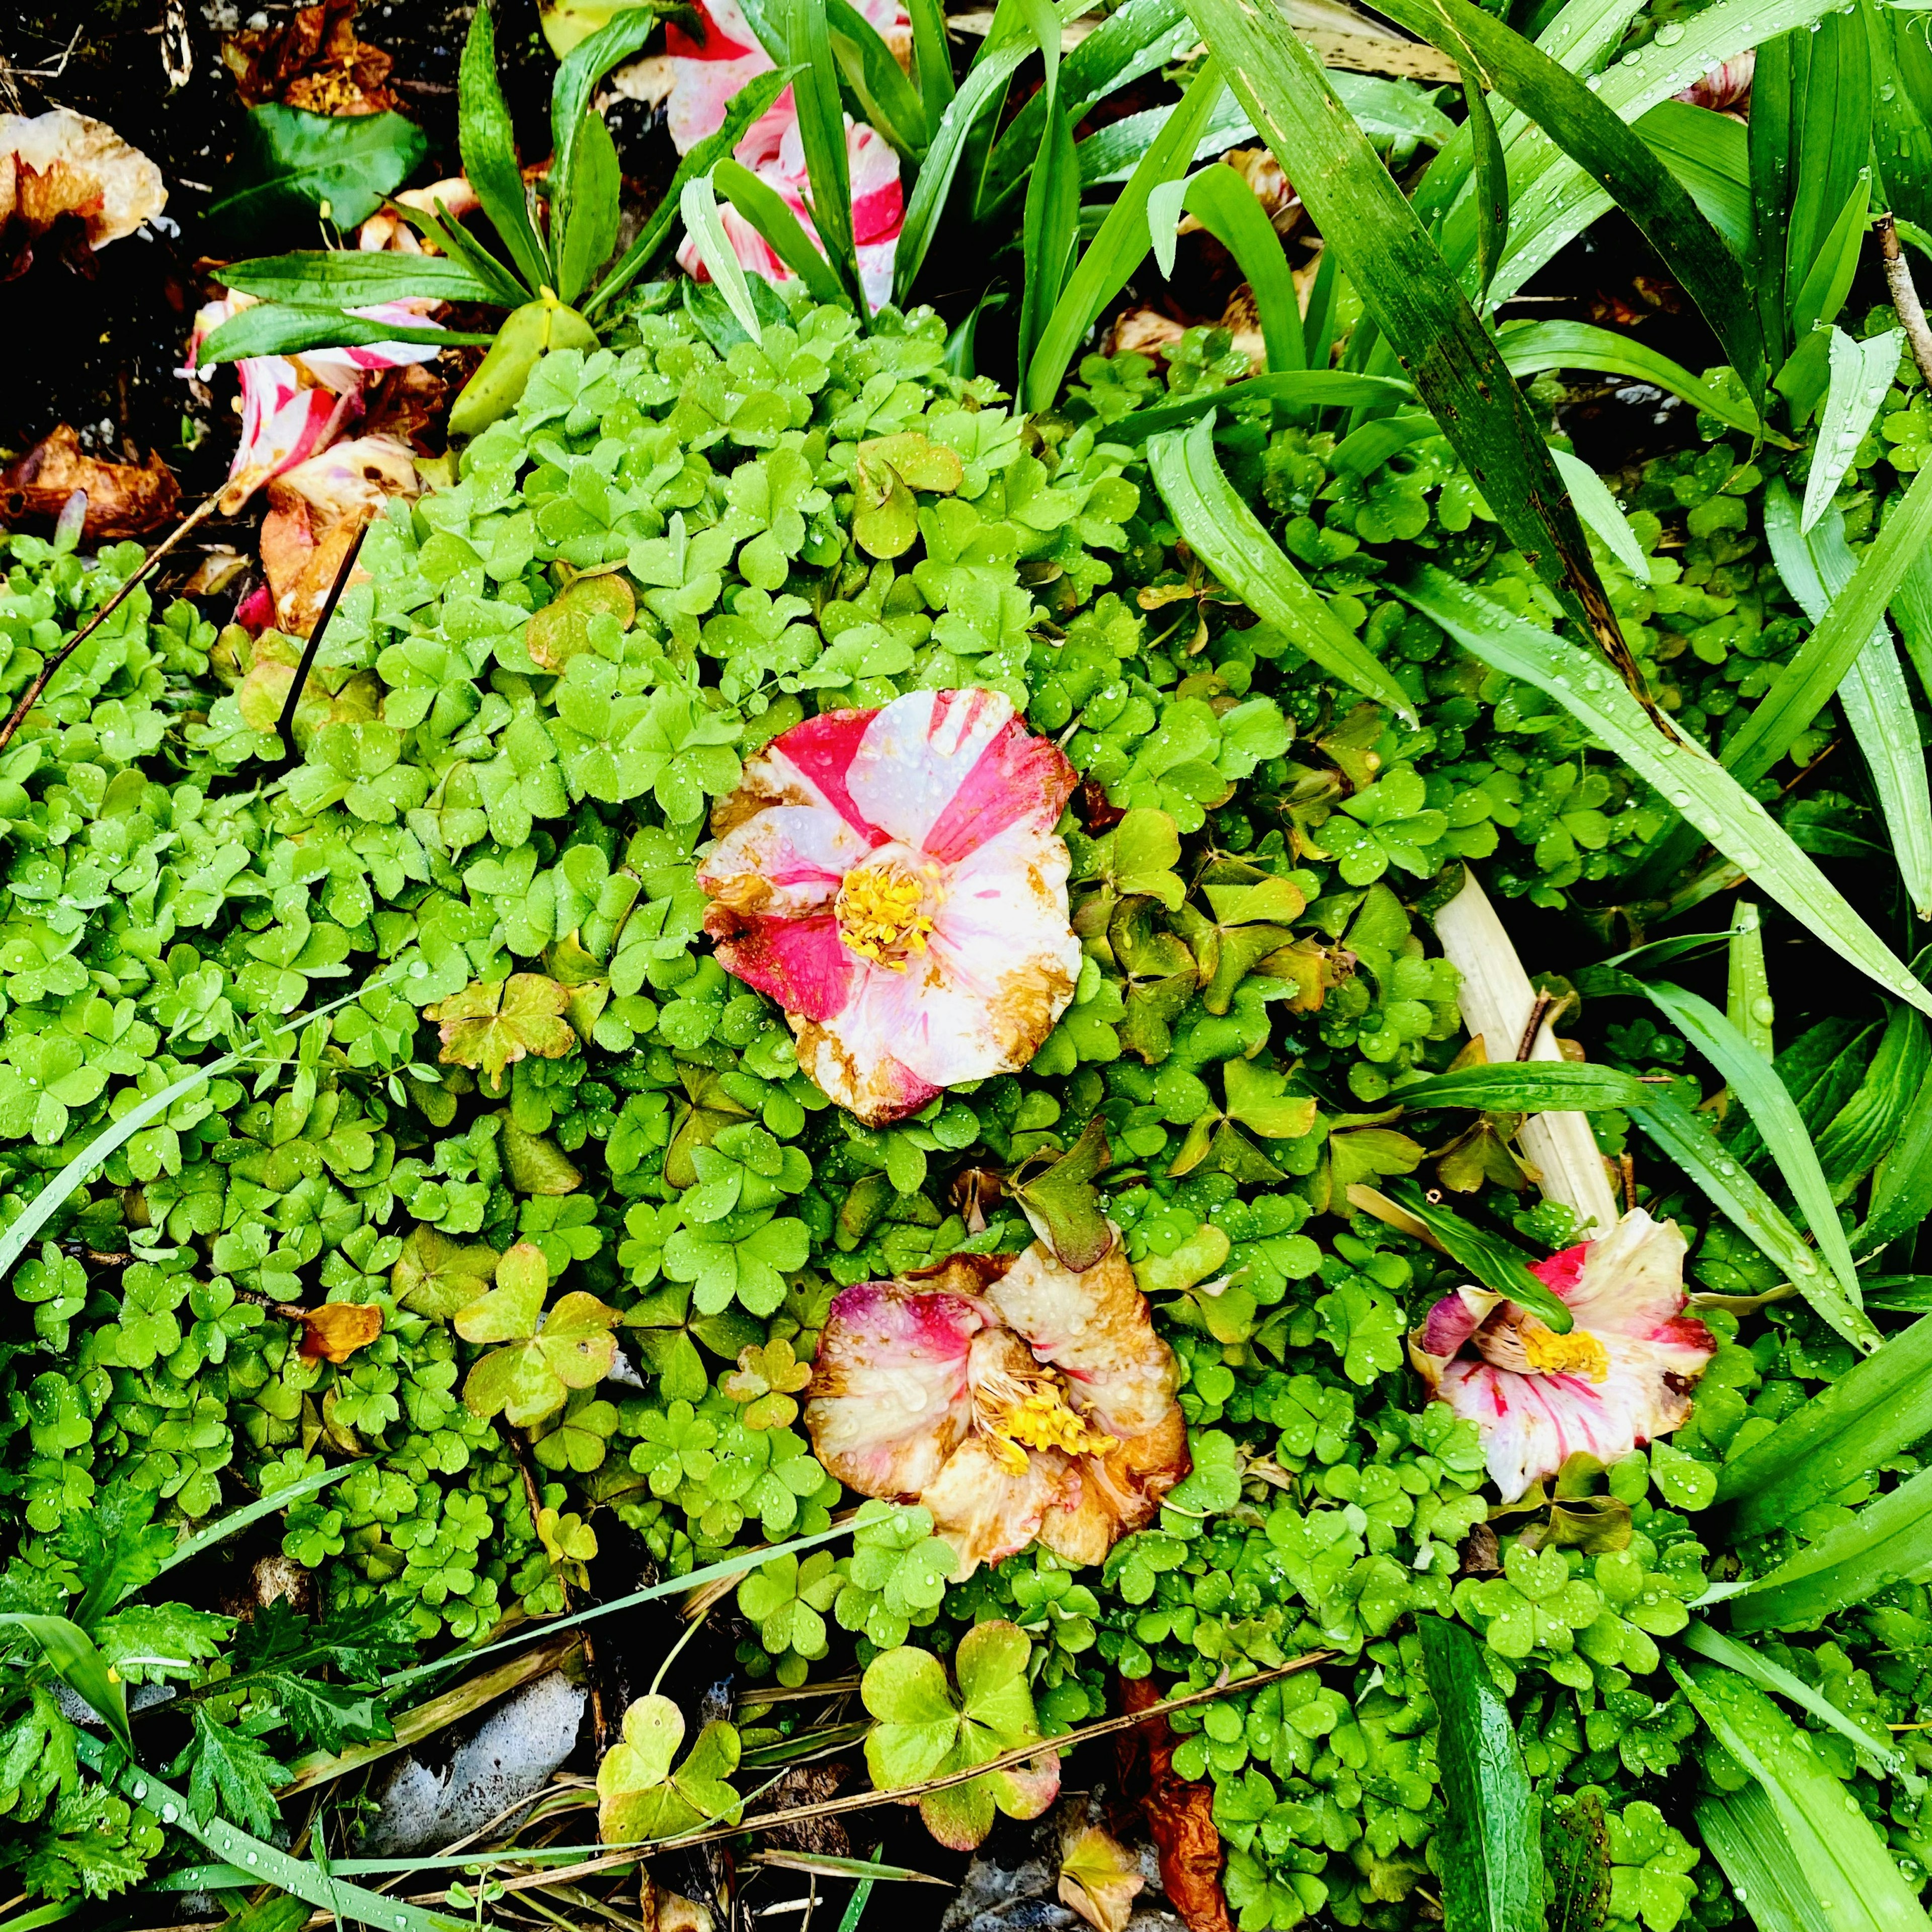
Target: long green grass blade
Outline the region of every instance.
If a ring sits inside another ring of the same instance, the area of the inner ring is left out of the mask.
[[[925,101],[876,28],[847,0],[826,0],[832,52],[840,71],[865,112],[863,117],[904,157],[916,163],[924,153],[930,136]],[[930,124],[935,125],[945,104],[942,99]]]
[[[1884,1842],[1849,1790],[1828,1768],[1822,1754],[1764,1693],[1733,1671],[1700,1658],[1670,1666],[1694,1707],[1730,1755],[1757,1781],[1773,1810],[1790,1852],[1790,1863],[1779,1868],[1786,1885],[1797,1880],[1808,1896],[1802,1910],[1835,1932],[1925,1932],[1926,1916]]]
[[[1131,413],[1108,427],[1108,440],[1136,444],[1166,430],[1181,428],[1223,407],[1232,414],[1246,406],[1280,404],[1293,406],[1372,407],[1414,400],[1412,386],[1396,379],[1318,366],[1254,377],[1217,390],[1204,390],[1173,402]]]
[[[1723,1466],[1718,1484],[1718,1501],[1732,1505],[1732,1529],[1738,1537],[1760,1534],[1848,1487],[1932,1432],[1932,1318],[1900,1331]]]
[[[348,314],[334,308],[276,302],[250,306],[221,324],[202,341],[196,353],[202,364],[220,364],[252,357],[296,354],[308,350],[363,346],[391,340],[440,346],[481,345],[494,340],[492,335],[399,323]]]
[[[131,1758],[134,1750],[124,1682],[110,1668],[88,1634],[68,1619],[60,1616],[23,1612],[0,1613],[0,1629],[17,1630],[34,1642],[59,1679],[98,1717]]]
[[[1228,484],[1214,452],[1212,418],[1203,418],[1187,430],[1166,432],[1149,442],[1148,466],[1178,529],[1196,554],[1264,622],[1274,626],[1298,650],[1354,688],[1412,719],[1414,708],[1407,694],[1357,637],[1340,621]]]
[[[182,1540],[170,1553],[155,1574],[157,1576],[198,1556],[267,1516],[278,1514],[326,1488],[364,1465],[358,1460],[314,1472],[286,1487],[275,1491],[227,1514]]]
[[[1888,628],[1880,616],[1836,694],[1846,722],[1867,762],[1901,877],[1915,909],[1922,918],[1932,916],[1932,792],[1903,670]],[[1842,515],[1833,512],[1808,530],[1782,478],[1773,478],[1766,488],[1765,529],[1774,560],[1787,589],[1814,625],[1822,624],[1835,597],[1844,592],[1856,573],[1858,561],[1844,537]],[[1880,400],[1898,363],[1897,340],[1882,337],[1892,345],[1878,394]],[[1814,468],[1823,458],[1826,433],[1822,428]],[[1846,338],[1834,332],[1833,353]]]
[[[1738,1630],[1814,1628],[1828,1617],[1902,1581],[1922,1581],[1932,1574],[1932,1470],[1926,1470],[1864,1506],[1850,1521],[1833,1528],[1774,1570],[1726,1600],[1732,1627]]]
[[[1388,1096],[1406,1107],[1468,1107],[1494,1112],[1526,1112],[1556,1110],[1604,1110],[1635,1108],[1646,1104],[1650,1090],[1635,1077],[1610,1067],[1586,1064],[1526,1061],[1469,1066],[1424,1078],[1396,1089]]]
[[[1247,184],[1231,167],[1211,166],[1203,170],[1186,184],[1184,205],[1234,256],[1238,267],[1252,290],[1260,316],[1268,370],[1280,374],[1302,368],[1306,355],[1298,296],[1280,237]]]
[[[572,49],[560,64],[552,84],[552,190],[549,220],[555,289],[563,303],[575,304],[588,278],[582,257],[590,256],[589,268],[598,267],[614,244],[620,188],[608,132],[590,107],[596,86],[611,68],[638,52],[658,23],[655,8],[644,8],[622,10]],[[607,232],[610,238],[598,248],[593,238]]]
[[[1534,1312],[1557,1332],[1568,1333],[1574,1323],[1568,1305],[1532,1273],[1524,1252],[1507,1238],[1490,1233],[1443,1204],[1432,1201],[1412,1181],[1389,1178],[1376,1191],[1422,1227],[1442,1250],[1483,1286]]]
[[[1746,130],[1728,115],[1670,99],[1649,110],[1634,124],[1636,131],[1690,194],[1694,202],[1741,262],[1748,259],[1753,242]]]
[[[1628,659],[1620,632],[1597,578],[1580,522],[1564,494],[1528,404],[1506,371],[1494,342],[1367,138],[1347,114],[1312,54],[1296,39],[1284,11],[1233,0],[1192,0],[1194,17],[1250,116],[1297,189],[1384,340],[1389,343],[1513,543],[1620,668]]]
[[[1876,1347],[1879,1333],[1860,1308],[1846,1299],[1813,1249],[1748,1172],[1723,1148],[1701,1119],[1672,1098],[1649,1102],[1638,1116],[1639,1124],[1662,1151],[1694,1181],[1714,1205],[1796,1286],[1833,1328],[1862,1348]]]
[[[1664,724],[1654,722],[1624,686],[1594,658],[1526,622],[1440,570],[1426,566],[1393,588],[1483,662],[1534,686],[1566,708],[1724,853],[1828,946],[1888,991],[1932,1015],[1931,996],[1733,774]]]
[[[1904,340],[1903,331],[1894,329],[1862,340],[1855,340],[1834,326],[1828,335],[1828,387],[1813,450],[1798,529],[1808,535],[1832,501],[1882,404],[1897,370]]]
[[[1676,22],[1684,32],[1669,43],[1654,39],[1629,62],[1619,61],[1604,68],[1593,92],[1606,107],[1628,124],[1682,92],[1720,63],[1790,28],[1805,28],[1832,10],[1837,0],[1714,0],[1714,4]],[[1613,205],[1609,191],[1566,155],[1546,134],[1532,127],[1517,140],[1504,130],[1510,156],[1514,214],[1511,246],[1494,291],[1498,300],[1520,291],[1527,280]],[[1458,268],[1473,257],[1473,234],[1454,220],[1445,232],[1445,251]],[[1570,64],[1564,54],[1548,47],[1554,57]]]
[[[1724,751],[1726,766],[1747,785],[1764,776],[1779,762],[1840,686],[1869,642],[1915,556],[1932,538],[1932,470],[1922,470],[1887,517],[1877,537],[1864,550],[1850,581],[1832,597],[1829,609]]]
[[[783,196],[734,160],[727,157],[716,163],[710,176],[715,189],[748,220],[778,256],[806,284],[815,302],[850,309],[852,302],[838,274],[819,251]]]
[[[914,38],[915,73],[922,104],[925,140],[922,154],[955,94],[956,84],[942,0],[907,0]]]
[[[1760,915],[1756,904],[1742,900],[1736,905],[1728,950],[1726,1017],[1756,1052],[1768,1060],[1774,1056],[1774,1010],[1768,982]]]
[[[1051,408],[1078,346],[1108,301],[1118,293],[1144,260],[1149,244],[1148,212],[1149,196],[1157,185],[1183,176],[1190,163],[1198,139],[1224,88],[1211,58],[1198,70],[1181,104],[1144,156],[1052,304],[1030,361],[1026,363],[1025,398],[1028,410],[1039,412]],[[1243,186],[1240,190],[1252,207],[1254,196]],[[1072,195],[1077,208],[1077,162]]]
[[[868,314],[859,274],[853,226],[850,172],[844,114],[826,0],[792,0],[786,14],[788,46],[791,60],[800,68],[792,85],[810,189],[809,208],[824,254],[848,291],[848,301],[864,322]]]
[[[219,1816],[199,1820],[183,1795],[134,1765],[116,1762],[100,1742],[82,1735],[76,1741],[76,1753],[104,1783],[214,1852],[224,1863],[246,1869],[253,1883],[271,1885],[303,1900],[320,1911],[387,1932],[475,1932],[469,1921],[429,1910],[376,1893],[323,1872],[316,1865],[244,1832]]]
[[[1616,560],[1641,585],[1649,582],[1649,565],[1632,528],[1606,486],[1588,464],[1570,452],[1552,447],[1551,455],[1583,523],[1600,539]]]
[[[476,7],[460,61],[458,80],[458,132],[464,172],[533,297],[549,277],[546,256],[530,217],[524,183],[518,163],[512,118],[497,77],[494,19],[487,0]]]
[[[1417,1619],[1430,1692],[1439,1718],[1437,1753],[1444,1808],[1440,1868],[1445,1932],[1544,1932],[1546,1924],[1538,1800],[1529,1783],[1510,1714],[1491,1679],[1474,1638],[1460,1624],[1426,1614]]]
[[[1508,244],[1510,226],[1510,197],[1507,159],[1481,80],[1467,63],[1461,66],[1462,90],[1473,148],[1475,202],[1477,212],[1475,300],[1479,308],[1486,310],[1491,290]],[[1454,51],[1460,61],[1467,62],[1470,57],[1459,40]]]
[[[711,177],[706,176],[686,182],[680,198],[680,213],[700,260],[733,316],[754,343],[762,341],[762,328],[746,274],[730,244],[718,212]]]
[[[1633,980],[1699,1052],[1717,1068],[1755,1125],[1846,1299],[1855,1308],[1861,1304],[1856,1268],[1815,1147],[1795,1101],[1774,1069],[1718,1008],[1697,995],[1669,982]]]
[[[1481,83],[1505,97],[1609,192],[1697,306],[1754,397],[1760,394],[1768,374],[1760,328],[1743,270],[1688,194],[1629,126],[1574,74],[1468,0],[1389,0],[1389,15],[1399,24],[1430,39],[1470,69]],[[1491,243],[1492,191],[1482,185],[1485,139],[1482,126],[1472,120],[1478,163],[1478,258],[1481,286],[1487,290],[1505,250],[1507,236]]]
[[[1922,1783],[1889,1736],[1874,1734],[1843,1712],[1820,1690],[1776,1662],[1694,1618],[1684,1634],[1684,1648],[1734,1671],[1762,1690],[1784,1698],[1846,1738],[1874,1767],[1915,1786]]]
[[[506,276],[491,282],[448,256],[352,249],[296,252],[228,265],[220,272],[223,286],[269,302],[322,304],[350,307],[388,302],[416,296],[454,302],[491,303],[502,300],[506,287],[517,301],[523,294]]]
[[[734,97],[722,125],[712,135],[694,146],[682,158],[661,202],[638,236],[583,304],[583,314],[594,318],[608,307],[650,266],[670,239],[680,218],[682,195],[689,182],[706,176],[718,161],[730,156],[747,128],[765,113],[793,80],[796,69],[783,65],[751,81]]]
[[[1694,1816],[1700,1834],[1720,1864],[1739,1900],[1748,1900],[1750,1920],[1758,1932],[1834,1932],[1802,1872],[1772,1801],[1761,1786],[1750,1784],[1738,1792],[1705,1798],[1697,1807]]]
[[[1748,403],[1725,395],[1672,360],[1627,338],[1586,323],[1514,322],[1505,324],[1498,334],[1499,346],[1512,376],[1520,378],[1553,370],[1574,368],[1618,376],[1654,385],[1682,398],[1731,427],[1754,436],[1762,433],[1762,420]]]

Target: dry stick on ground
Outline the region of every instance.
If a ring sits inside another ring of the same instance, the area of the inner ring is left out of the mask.
[[[1912,356],[1922,378],[1932,386],[1932,334],[1890,212],[1880,216],[1876,223],[1887,284],[1897,313],[1906,336]]]
[[[144,560],[138,569],[115,592],[98,611],[43,666],[0,730],[0,750],[4,750],[54,675],[80,645],[92,635],[188,533],[216,509],[220,500],[218,492],[198,506]]]
[[[904,1803],[1098,1738],[1236,1691],[1247,1691],[1328,1660],[1335,1653],[1319,1649],[1248,1677],[1183,1694],[1141,1711],[1100,1720],[1058,1736],[1039,1739],[972,1767],[902,1789],[866,1791],[658,1841],[649,1841],[559,1870],[501,1881],[505,1892],[515,1892],[572,1881],[671,1850],[684,1850],[754,1832],[892,1803]],[[418,1902],[440,1900],[442,1892],[419,1894]]]

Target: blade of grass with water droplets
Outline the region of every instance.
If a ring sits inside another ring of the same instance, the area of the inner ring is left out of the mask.
[[[1542,690],[1586,724],[1600,743],[1618,756],[1826,944],[1888,991],[1932,1016],[1932,996],[1732,773],[1667,726],[1653,721],[1625,687],[1593,657],[1528,623],[1444,572],[1426,566],[1391,588],[1484,662]]]

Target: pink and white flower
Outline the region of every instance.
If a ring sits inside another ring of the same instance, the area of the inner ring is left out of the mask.
[[[749,81],[773,67],[733,0],[700,0],[696,8],[702,31],[693,38],[674,22],[668,23],[665,62],[673,77],[667,101],[668,127],[679,152],[686,153],[722,126],[731,101]],[[860,273],[869,304],[877,308],[890,298],[894,254],[904,214],[898,156],[875,129],[848,117],[846,129],[854,231]],[[807,208],[808,182],[793,90],[788,87],[738,142],[734,157],[780,194],[815,242],[818,238]],[[728,206],[721,209],[726,236],[740,265],[778,285],[794,278],[751,224]],[[909,17],[896,0],[859,0],[860,10],[890,41],[910,34]],[[677,257],[687,272],[704,280],[706,274],[693,242],[687,237]]]
[[[1716,67],[1674,97],[1679,100],[1720,112],[1734,108],[1749,94],[1754,76],[1756,49],[1748,48]]]
[[[1717,1348],[1705,1324],[1687,1316],[1682,1272],[1686,1245],[1674,1222],[1659,1223],[1634,1208],[1603,1238],[1558,1252],[1532,1270],[1571,1310],[1575,1326],[1559,1334],[1530,1310],[1490,1291],[1466,1286],[1436,1303],[1410,1340],[1410,1359],[1436,1398],[1478,1424],[1490,1472],[1505,1502],[1513,1502],[1580,1450],[1607,1465],[1683,1424],[1691,1412],[1690,1391]]]
[[[1157,1334],[1118,1240],[1094,1268],[1076,1273],[1039,1242],[1018,1257],[961,1256],[908,1280],[856,1284],[834,1298],[823,1334],[805,1412],[816,1456],[827,1471],[860,1494],[922,1502],[959,1559],[956,1581],[1037,1540],[1070,1563],[1099,1563],[1119,1537],[1151,1521],[1163,1496],[1190,1467],[1173,1355]]]
[[[232,515],[268,481],[322,451],[362,414],[362,394],[370,377],[392,368],[433,360],[439,352],[434,346],[386,342],[358,346],[308,350],[296,356],[250,357],[238,363],[242,407],[242,431],[220,504],[223,514]],[[181,376],[210,380],[214,365],[196,368],[200,345],[217,327],[254,303],[251,297],[232,293],[200,310]],[[410,302],[362,308],[351,313],[398,326],[432,326]]]
[[[874,1126],[918,1112],[947,1086],[1024,1067],[1072,998],[1082,955],[1069,922],[1067,848],[1053,829],[1077,780],[1061,752],[1028,730],[1005,696],[987,689],[910,692],[878,710],[830,711],[781,734],[748,764],[740,788],[714,810],[715,842],[700,857],[698,880],[712,901],[705,920],[726,970],[780,1001],[797,1037],[799,1065],[836,1102]]]

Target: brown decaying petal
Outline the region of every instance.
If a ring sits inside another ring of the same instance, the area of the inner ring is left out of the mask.
[[[96,250],[128,235],[166,206],[167,197],[159,167],[103,123],[63,107],[35,116],[0,115],[0,276],[22,273],[32,259],[33,244],[65,217],[78,224],[85,250]]]
[[[1176,1739],[1165,1718],[1153,1718],[1120,1733],[1115,1748],[1122,1795],[1139,1805],[1158,1852],[1161,1881],[1170,1904],[1191,1932],[1236,1932],[1220,1881],[1223,1859],[1222,1842],[1212,1816],[1213,1786],[1180,1779],[1172,1768]],[[1122,1708],[1127,1712],[1145,1711],[1162,1700],[1162,1694],[1150,1678],[1120,1680]]]
[[[139,536],[170,520],[176,510],[180,492],[173,473],[157,454],[140,465],[107,462],[83,452],[74,428],[62,424],[0,474],[0,521],[14,526],[54,520],[76,489],[86,492],[87,508],[82,535],[84,542],[100,542]]]
[[[320,1358],[338,1366],[376,1340],[382,1331],[382,1310],[379,1305],[329,1302],[313,1310],[293,1311],[304,1330],[300,1347],[301,1355],[312,1359]]]
[[[391,56],[358,40],[354,24],[358,0],[321,0],[321,4],[302,8],[284,25],[237,33],[224,44],[221,54],[244,104],[253,106],[274,99],[305,111],[328,115],[362,115],[392,110],[397,104],[386,83],[393,64]]]

